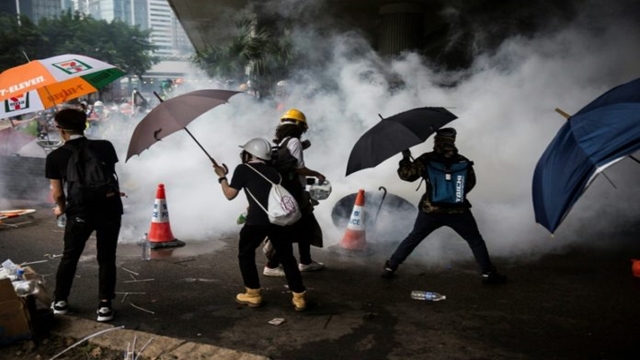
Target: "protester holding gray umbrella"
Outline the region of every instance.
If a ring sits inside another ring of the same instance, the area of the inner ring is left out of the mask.
[[[282,264],[289,288],[293,294],[292,303],[297,311],[305,310],[306,306],[305,294],[306,290],[303,284],[301,275],[292,248],[293,228],[289,226],[281,226],[271,223],[262,204],[267,204],[271,186],[269,181],[279,183],[283,180],[277,171],[266,163],[271,160],[271,145],[267,140],[260,138],[255,138],[243,145],[241,154],[242,164],[237,166],[230,181],[226,178],[227,172],[226,166],[213,164],[214,169],[219,178],[223,193],[228,200],[234,199],[243,188],[247,194],[247,200],[249,204],[246,222],[240,232],[240,238],[238,246],[238,256],[240,268],[246,291],[236,296],[236,301],[241,304],[245,304],[251,307],[259,307],[263,302],[258,271],[255,262],[255,250],[263,241],[265,237],[269,238],[275,249]]]
[[[467,193],[472,190],[476,182],[475,173],[473,169],[473,162],[458,153],[455,143],[457,132],[452,128],[443,128],[436,131],[434,142],[434,151],[426,153],[412,161],[409,149],[402,151],[403,157],[399,164],[398,175],[403,180],[412,182],[422,177],[426,180],[426,191],[420,201],[419,212],[412,231],[400,244],[392,255],[385,263],[383,277],[391,278],[397,269],[423,240],[435,230],[443,226],[447,226],[451,228],[467,241],[479,266],[482,273],[482,281],[486,284],[497,284],[506,282],[506,277],[498,273],[491,261],[483,238],[480,233],[476,222],[470,210],[471,205],[466,198]]]

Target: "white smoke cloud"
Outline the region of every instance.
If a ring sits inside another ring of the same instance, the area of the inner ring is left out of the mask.
[[[552,238],[542,226],[535,224],[531,194],[532,177],[536,162],[565,119],[553,111],[556,107],[572,114],[609,88],[637,77],[639,72],[638,23],[612,10],[606,13],[597,8],[588,8],[572,23],[534,38],[516,37],[507,40],[494,52],[478,55],[471,68],[458,72],[443,72],[429,65],[417,54],[409,53],[389,63],[379,57],[358,33],[314,33],[312,25],[300,30],[295,41],[296,47],[321,53],[327,61],[311,69],[295,69],[296,78],[305,80],[296,84],[286,106],[299,108],[306,114],[310,128],[306,136],[313,144],[304,154],[307,166],[324,174],[333,185],[333,194],[317,207],[315,213],[325,232],[325,248],[339,242],[345,229],[333,226],[331,215],[333,205],[343,197],[360,189],[376,192],[380,186],[416,205],[425,187],[415,192],[418,182],[408,183],[398,179],[396,172],[399,155],[372,169],[366,169],[345,177],[346,165],[352,146],[363,133],[379,121],[379,114],[385,117],[416,107],[442,105],[460,117],[450,124],[458,130],[458,146],[462,154],[474,161],[479,183],[469,197],[481,231],[493,256],[531,258],[582,242],[580,229],[599,231],[637,218],[638,199],[622,189],[632,189],[640,169],[637,164],[626,160],[607,172],[616,184],[617,191],[602,177],[596,180]],[[179,131],[124,164],[131,127],[107,136],[116,145],[121,161],[117,168],[127,197],[121,242],[133,242],[148,229],[156,188],[159,183],[165,184],[172,229],[178,239],[194,242],[212,241],[222,236],[237,234],[236,217],[247,207],[244,193],[231,203],[224,198],[209,160],[185,131]],[[231,172],[239,162],[239,145],[254,137],[272,138],[280,114],[271,103],[261,103],[242,93],[192,122],[188,128],[215,159],[228,165]],[[447,228],[434,233],[417,250],[413,258],[435,266],[472,258],[464,241]],[[394,230],[396,239],[370,239],[374,241],[398,242],[411,230],[404,226]],[[389,91],[389,73],[404,82],[404,88]],[[411,149],[415,156],[432,149],[432,139]],[[274,9],[299,11],[294,2],[274,2],[283,6]],[[395,225],[386,218],[381,220],[388,232]],[[208,88],[210,83],[199,82],[196,88]],[[202,74],[195,74],[187,79],[202,79]],[[456,84],[443,88],[442,83]],[[607,9],[616,9],[607,2]]]

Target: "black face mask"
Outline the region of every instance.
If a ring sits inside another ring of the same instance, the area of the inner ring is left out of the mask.
[[[442,156],[446,158],[450,158],[458,154],[458,150],[454,144],[446,142],[437,142],[434,144],[434,148],[435,152]]]

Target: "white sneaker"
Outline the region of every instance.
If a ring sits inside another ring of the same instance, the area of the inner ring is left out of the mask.
[[[97,321],[100,322],[105,322],[112,321],[114,317],[114,313],[113,309],[109,306],[101,306],[97,311]]]
[[[276,268],[269,268],[266,266],[264,267],[263,274],[264,276],[277,277],[285,277],[285,274],[281,264]]]
[[[59,315],[63,315],[68,314],[69,310],[68,302],[64,301],[58,301],[52,303],[51,308],[52,309],[54,314]]]
[[[305,264],[307,265],[300,263],[299,265],[299,269],[301,272],[305,272],[318,271],[324,269],[325,267],[323,263],[313,261],[309,264]]]

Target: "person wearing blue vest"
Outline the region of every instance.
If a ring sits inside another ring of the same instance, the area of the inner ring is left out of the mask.
[[[434,138],[434,148],[432,152],[425,153],[412,161],[410,150],[403,150],[403,159],[399,162],[398,175],[403,180],[412,182],[420,178],[426,180],[426,191],[419,202],[419,212],[412,230],[408,236],[404,239],[384,265],[383,277],[392,278],[398,268],[424,239],[435,230],[443,226],[448,226],[461,236],[469,245],[482,274],[482,282],[486,284],[499,284],[506,283],[507,279],[505,275],[500,274],[492,263],[484,240],[480,233],[474,217],[470,209],[471,205],[466,196],[468,192],[472,190],[476,183],[476,177],[473,168],[473,162],[459,154],[455,142],[457,131],[452,128],[444,128],[437,131]]]

